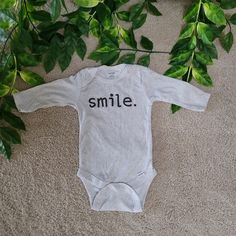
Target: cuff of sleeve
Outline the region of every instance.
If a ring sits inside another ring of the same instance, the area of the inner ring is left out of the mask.
[[[12,94],[14,101],[18,111],[23,112],[22,106],[23,104],[21,99],[19,95],[19,92],[17,93]]]
[[[205,111],[207,107],[207,105],[209,101],[209,99],[211,95],[210,93],[206,93],[204,92],[202,99],[202,107],[200,111]]]

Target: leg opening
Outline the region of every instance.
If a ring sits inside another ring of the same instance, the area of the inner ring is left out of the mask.
[[[128,185],[128,184],[120,182],[112,182],[103,187],[95,196],[92,204],[92,208],[93,210],[102,211],[117,211],[138,212],[142,212],[143,210],[141,206],[140,198],[139,197],[133,188]]]

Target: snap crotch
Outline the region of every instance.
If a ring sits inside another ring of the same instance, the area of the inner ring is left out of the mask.
[[[141,212],[142,210],[140,201],[139,197],[133,188],[128,185],[128,184],[120,182],[113,182],[106,185],[95,195],[92,206],[92,209],[100,211],[122,211]]]
[[[150,185],[153,179],[157,173],[155,169],[153,169],[152,165],[149,165],[147,169],[128,180],[126,182],[122,181],[113,181],[103,180],[94,175],[88,171],[81,168],[78,169],[77,175],[82,181],[85,187],[89,197],[89,201],[91,209],[98,211],[117,211],[138,212],[142,212],[144,208],[145,199]]]

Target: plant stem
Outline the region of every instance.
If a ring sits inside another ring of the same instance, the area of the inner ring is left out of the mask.
[[[12,34],[15,30],[17,28],[18,24],[16,24],[12,29],[9,34],[5,42],[4,43],[3,48],[1,52],[0,64],[2,62],[3,56],[7,43],[10,38]]]
[[[38,33],[39,33],[38,29],[36,27],[33,23],[29,15],[29,13],[27,7],[26,2],[27,1],[23,0],[26,12],[27,17],[29,20],[34,30]]]
[[[121,51],[129,51],[142,52],[153,53],[157,53],[170,54],[170,52],[164,51],[159,51],[149,50],[135,49],[120,48],[118,49]]]
[[[194,49],[191,56],[190,60],[189,71],[188,69],[187,79],[186,77],[187,82],[189,82],[192,69],[193,65],[192,64],[195,52],[195,49]],[[199,0],[199,6],[195,22],[195,28],[198,22],[200,12],[202,3],[202,0]],[[194,31],[196,32],[196,28]]]
[[[12,91],[15,84],[16,79],[17,67],[17,63],[16,58],[14,53],[12,53],[14,61],[15,67],[15,74],[14,79],[11,85],[10,89],[9,94],[12,94]]]
[[[232,29],[230,21],[226,18],[226,20],[230,30],[231,33],[232,31]]]
[[[93,11],[95,12],[91,15],[90,16],[87,22],[88,22],[88,25],[96,13],[96,11]]]
[[[191,59],[191,63],[188,70],[187,79],[186,78],[187,82],[189,82],[190,78],[191,71],[192,69],[192,63],[194,55],[194,51],[195,52],[194,50],[192,54],[190,61]]]

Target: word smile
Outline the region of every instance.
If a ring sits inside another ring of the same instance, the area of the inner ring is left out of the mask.
[[[93,108],[96,107],[110,107],[108,106],[115,107],[119,107],[126,106],[128,107],[135,106],[137,105],[133,103],[131,98],[129,97],[125,97],[122,99],[121,99],[119,94],[115,94],[115,95],[111,93],[109,97],[105,97],[93,98],[95,97],[89,98],[88,103],[89,101],[89,107]]]

